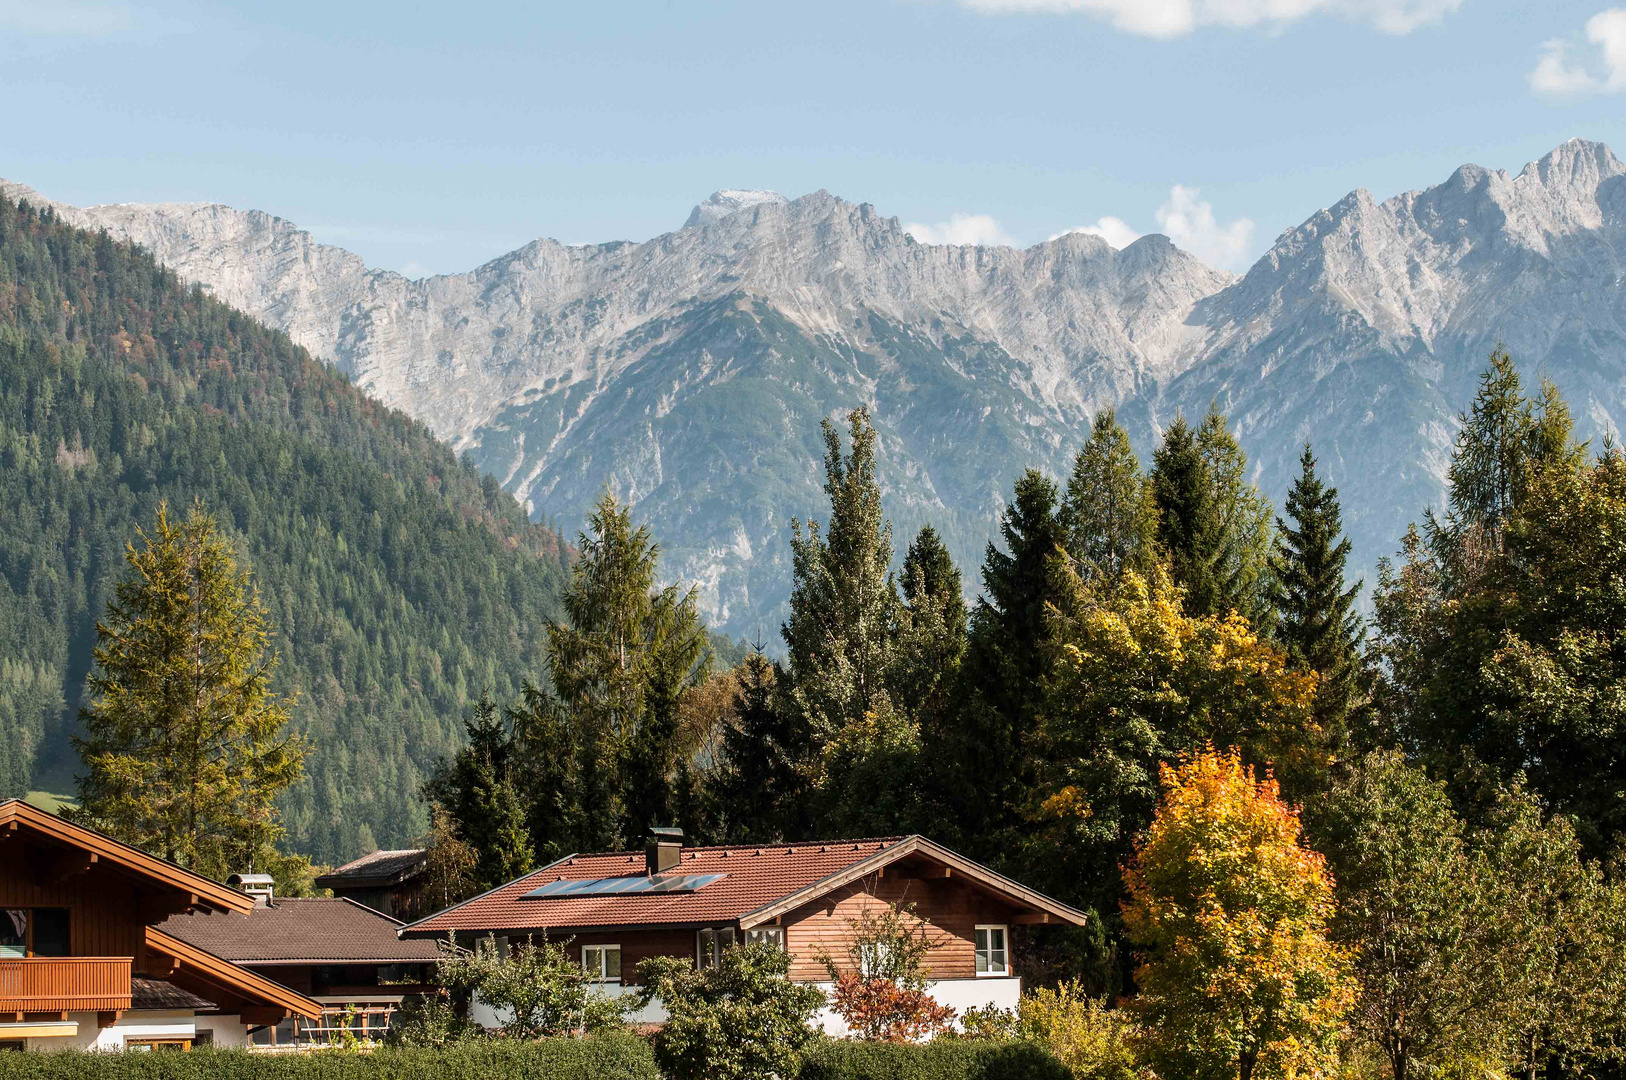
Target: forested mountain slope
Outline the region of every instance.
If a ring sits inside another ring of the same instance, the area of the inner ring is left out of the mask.
[[[370,399],[284,335],[182,283],[144,251],[0,200],[0,507],[0,795],[20,794],[45,776],[60,790],[74,763],[66,738],[91,660],[94,630],[137,524],[150,524],[161,498],[180,508],[199,498],[233,535],[252,568],[280,650],[279,689],[299,695],[294,721],[314,742],[304,779],[283,801],[291,844],[322,862],[347,858],[376,844],[400,846],[425,830],[417,792],[427,768],[462,742],[462,717],[483,689],[511,698],[523,678],[542,675],[546,624],[557,614],[564,556],[555,532],[533,523],[496,482],[462,463],[421,424]]]

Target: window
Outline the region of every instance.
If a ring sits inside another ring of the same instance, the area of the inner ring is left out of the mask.
[[[781,927],[762,927],[745,931],[745,944],[763,943],[771,945],[782,951],[785,951],[785,930]]]
[[[723,952],[735,945],[735,931],[733,927],[700,929],[697,934],[697,967],[703,969],[716,966],[720,961]]]
[[[619,982],[621,978],[621,947],[617,945],[589,945],[582,948],[583,965],[591,982]]]
[[[974,933],[975,957],[975,971],[977,976],[1004,976],[1009,974],[1006,927],[1002,925],[976,926]]]
[[[0,909],[0,956],[38,956],[57,957],[70,955],[69,922],[68,908],[40,908],[36,909]]]

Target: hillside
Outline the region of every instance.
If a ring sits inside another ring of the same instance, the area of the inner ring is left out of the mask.
[[[225,524],[252,567],[282,655],[277,688],[298,695],[295,724],[314,741],[305,779],[283,801],[292,845],[328,863],[380,845],[401,846],[425,830],[417,793],[426,769],[460,743],[465,710],[484,688],[504,697],[543,671],[544,626],[557,611],[564,556],[554,531],[531,523],[515,501],[407,416],[370,399],[286,336],[188,286],[142,251],[0,199],[0,501],[9,511],[0,515],[0,797],[39,787],[68,791],[73,762],[66,738],[90,661],[95,622],[123,565],[122,548],[163,498],[180,507],[197,498]]]
[[[1438,502],[1457,417],[1492,346],[1503,340],[1528,372],[1545,371],[1572,400],[1584,436],[1618,430],[1626,410],[1626,170],[1605,145],[1572,139],[1516,174],[1468,165],[1439,185],[1382,200],[1356,190],[1285,233],[1242,279],[1211,269],[1157,234],[1116,250],[1097,237],[1069,234],[1026,249],[921,245],[874,208],[818,192],[791,200],[769,192],[723,191],[697,206],[684,227],[644,242],[570,246],[540,239],[470,272],[415,281],[377,269],[269,214],[206,204],[112,205],[59,212],[147,246],[180,274],[288,332],[386,403],[417,416],[530,506],[573,529],[604,484],[634,505],[664,543],[668,573],[699,582],[708,621],[734,635],[775,637],[789,585],[788,518],[820,514],[817,420],[833,411],[868,403],[883,441],[883,483],[900,538],[933,521],[972,582],[1012,480],[1026,464],[1062,472],[1098,408],[1116,406],[1144,458],[1178,410],[1199,414],[1215,399],[1232,415],[1264,489],[1279,504],[1308,439],[1342,493],[1357,566],[1366,576],[1426,504]]]

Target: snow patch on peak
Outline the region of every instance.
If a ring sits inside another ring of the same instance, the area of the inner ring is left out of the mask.
[[[786,205],[789,200],[778,192],[763,190],[725,189],[714,192],[708,199],[695,206],[685,224],[685,228],[712,224],[746,208],[763,205]]]

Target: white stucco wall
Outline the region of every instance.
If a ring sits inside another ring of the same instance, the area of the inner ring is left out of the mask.
[[[248,1045],[248,1030],[238,1015],[200,1015],[194,1018],[198,1032],[211,1031],[213,1035],[213,1045],[222,1048],[236,1048]]]
[[[84,1050],[123,1050],[128,1040],[147,1038],[167,1038],[194,1039],[196,1029],[191,1010],[151,1011],[130,1011],[108,1028],[98,1028],[96,1012],[74,1012],[69,1014],[69,1021],[78,1025],[75,1034],[65,1037],[30,1037],[25,1041],[29,1050],[79,1049]]]

